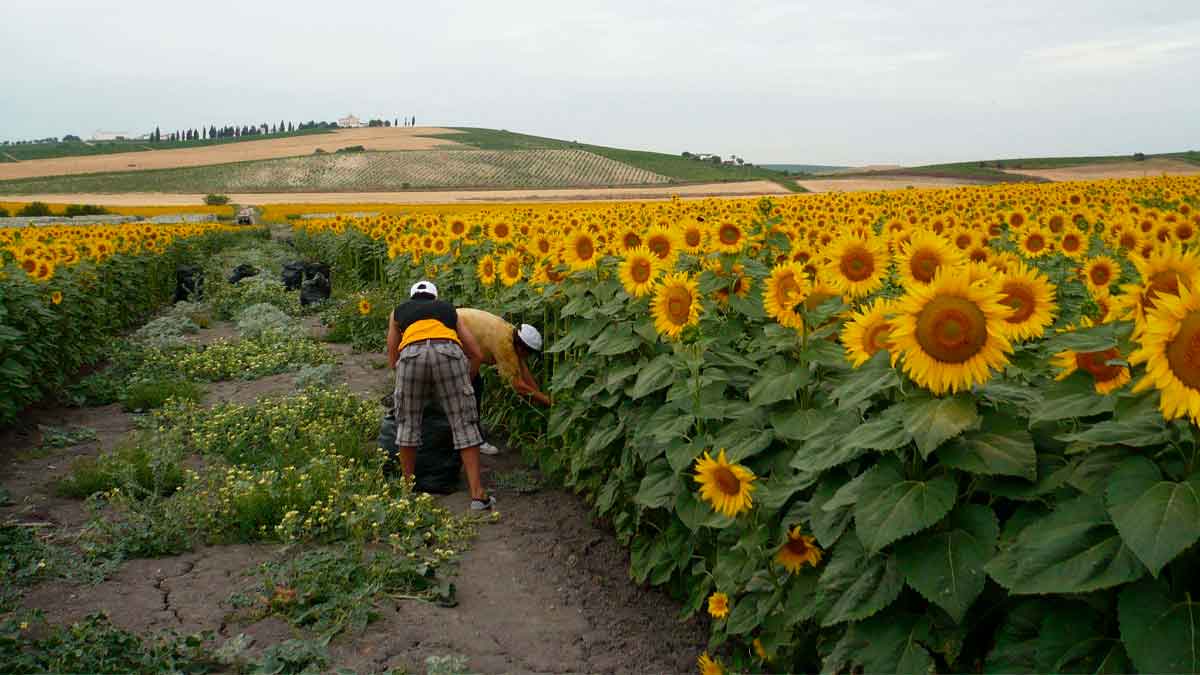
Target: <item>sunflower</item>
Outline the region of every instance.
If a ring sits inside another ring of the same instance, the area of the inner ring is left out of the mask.
[[[506,244],[511,241],[514,233],[512,226],[505,220],[501,220],[492,223],[489,229],[489,235],[490,239],[498,244]]]
[[[1121,286],[1124,293],[1124,303],[1131,312],[1138,332],[1145,329],[1147,312],[1153,309],[1158,301],[1164,297],[1178,295],[1181,289],[1195,290],[1200,277],[1200,258],[1195,251],[1185,252],[1177,246],[1169,246],[1154,251],[1145,258],[1130,257],[1142,279],[1142,284]]]
[[[1068,229],[1059,238],[1057,244],[1058,250],[1068,257],[1077,260],[1083,257],[1086,253],[1090,245],[1088,236],[1073,229]]]
[[[679,253],[677,243],[674,236],[666,229],[657,226],[650,229],[645,236],[644,245],[666,268],[672,268]]]
[[[803,320],[796,307],[805,301],[812,287],[799,263],[776,265],[766,283],[763,293],[763,304],[765,312],[785,327],[799,329],[803,327]]]
[[[641,246],[628,251],[624,259],[618,267],[618,275],[625,290],[631,297],[642,297],[650,293],[653,289],[658,270],[658,261],[645,246]]]
[[[659,333],[676,340],[686,328],[699,322],[700,300],[697,282],[689,275],[683,272],[667,275],[656,289],[651,304],[651,309],[655,322],[655,326]]]
[[[917,230],[912,233],[908,242],[902,247],[898,262],[898,268],[904,286],[909,287],[923,285],[931,283],[940,269],[958,267],[963,261],[963,253],[940,236],[925,230]]]
[[[638,230],[631,226],[626,226],[621,231],[619,237],[620,244],[623,250],[630,251],[643,245],[643,239]]]
[[[679,242],[681,247],[689,253],[696,254],[701,252],[707,242],[707,231],[703,224],[693,218],[686,218],[678,224],[677,228],[679,232]]]
[[[1098,394],[1107,395],[1131,381],[1130,369],[1122,364],[1110,365],[1110,361],[1122,359],[1119,350],[1115,348],[1094,352],[1077,352],[1068,350],[1057,353],[1051,358],[1051,363],[1062,371],[1056,376],[1056,380],[1063,380],[1078,370],[1082,370],[1093,376],[1095,389]],[[1081,327],[1089,327],[1094,324],[1086,317],[1082,317]]]
[[[485,286],[492,286],[495,282],[497,277],[496,266],[496,262],[493,256],[486,255],[481,258],[477,264],[477,275],[480,282]]]
[[[697,459],[694,480],[700,484],[700,496],[717,511],[729,517],[735,517],[753,506],[751,494],[757,487],[751,484],[757,479],[751,470],[739,464],[731,464],[727,461],[724,448],[714,460],[707,451],[702,458]]]
[[[1055,300],[1055,286],[1036,270],[1023,264],[1018,264],[998,280],[999,289],[1003,297],[1001,302],[1011,308],[1011,312],[1004,320],[1003,327],[1006,337],[1013,341],[1017,341],[1039,337],[1052,322],[1057,311]]]
[[[1121,273],[1121,269],[1118,263],[1109,256],[1099,256],[1088,261],[1082,270],[1083,281],[1092,293],[1106,292],[1111,284],[1119,279]]]
[[[500,263],[500,278],[504,286],[510,287],[516,284],[522,277],[522,259],[520,254],[514,251],[510,251],[503,256]]]
[[[791,574],[799,573],[805,564],[815,567],[820,563],[824,552],[816,545],[814,537],[801,534],[800,526],[794,526],[788,533],[788,538],[776,554],[775,562],[783,567]]]
[[[852,298],[860,298],[876,291],[882,286],[887,269],[886,247],[882,242],[873,237],[860,238],[856,237],[843,237],[832,245],[827,252],[829,260],[825,268],[827,279],[842,293]]]
[[[598,256],[597,243],[595,239],[590,233],[581,230],[573,233],[569,236],[563,254],[566,263],[574,270],[582,270],[592,268],[596,265]]]
[[[1038,258],[1047,255],[1051,252],[1051,235],[1046,231],[1038,227],[1031,227],[1019,233],[1017,241],[1020,252],[1025,256],[1029,258]]]
[[[946,271],[939,274],[929,286],[912,286],[898,302],[890,336],[896,350],[903,355],[903,370],[918,384],[937,394],[956,392],[987,381],[991,375],[990,370],[1001,368],[1008,363],[1007,354],[1013,350],[1004,333],[1004,318],[1011,312],[1004,304],[997,284],[970,284],[965,276]]]
[[[61,303],[63,299],[63,295],[61,291],[57,291],[52,292],[50,298],[52,304],[57,305]]]
[[[724,669],[720,662],[710,657],[706,651],[697,658],[697,664],[699,669],[700,675],[725,675]]]
[[[746,275],[743,265],[735,263],[732,267],[730,274],[733,278],[732,282],[717,289],[714,294],[715,298],[722,307],[727,306],[731,295],[735,295],[741,298],[747,297],[752,287],[752,278]],[[716,273],[722,277],[726,276],[720,269],[719,263]]]
[[[1160,409],[1165,419],[1170,420],[1187,416],[1195,424],[1200,424],[1200,294],[1185,286],[1180,286],[1178,296],[1162,295],[1148,312],[1146,328],[1139,337],[1140,347],[1130,355],[1130,364],[1146,363],[1146,373],[1132,389],[1135,394],[1155,386],[1161,393]]]
[[[742,223],[733,218],[725,217],[718,221],[710,241],[714,248],[721,253],[737,254],[747,244],[747,236]]]
[[[370,302],[365,298],[361,298],[357,304],[357,308],[359,315],[366,316],[370,314],[372,307]]]
[[[709,596],[707,608],[710,616],[716,619],[723,619],[729,616],[730,609],[728,597],[725,593],[719,592],[714,592]]]
[[[877,351],[891,349],[890,333],[891,327],[888,317],[893,310],[893,301],[883,298],[876,298],[870,305],[853,313],[842,330],[841,339],[847,358],[856,368],[867,362]]]

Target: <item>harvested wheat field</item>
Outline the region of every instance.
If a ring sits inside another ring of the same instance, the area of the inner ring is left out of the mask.
[[[37,160],[0,164],[0,180],[6,180],[47,176],[146,170],[201,166],[234,162],[312,155],[318,148],[331,153],[343,147],[362,145],[368,150],[423,150],[461,146],[451,141],[430,137],[431,135],[457,133],[455,130],[435,127],[341,129],[327,134],[314,134],[256,141],[243,141],[202,147]]]
[[[849,192],[891,190],[912,188],[945,188],[978,185],[984,185],[984,182],[959,179],[910,175],[912,176],[888,176],[857,178],[840,178],[800,180],[796,183],[811,192]]]
[[[1014,169],[1007,172],[1012,173],[1039,177],[1054,181],[1094,180],[1120,178],[1139,178],[1166,175],[1200,175],[1200,165],[1173,159],[1154,158],[1140,161],[1105,162],[1050,169]]]
[[[572,201],[643,199],[668,199],[674,196],[685,198],[732,197],[790,194],[785,188],[773,182],[764,180],[732,183],[710,183],[687,185],[605,188],[574,188],[487,190],[457,190],[378,192],[238,193],[228,195],[234,204],[352,204],[356,203],[395,204],[478,203],[524,201]],[[51,204],[93,204],[107,206],[193,206],[203,204],[203,194],[137,193],[74,193],[70,194],[40,194],[5,196],[6,201],[16,203],[39,201]]]

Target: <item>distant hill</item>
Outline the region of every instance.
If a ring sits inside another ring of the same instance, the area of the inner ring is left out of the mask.
[[[775,171],[812,174],[826,173],[845,170],[853,168],[853,167],[826,165],[802,164],[760,164],[761,167]]]

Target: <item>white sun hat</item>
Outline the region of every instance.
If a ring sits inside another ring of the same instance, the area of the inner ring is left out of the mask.
[[[435,300],[439,294],[436,287],[431,281],[425,280],[421,280],[413,285],[410,290],[410,298],[415,296],[418,294],[423,293],[432,295]]]
[[[517,331],[517,336],[523,344],[533,351],[541,352],[543,344],[543,339],[539,331],[531,325],[527,324],[521,324]]]

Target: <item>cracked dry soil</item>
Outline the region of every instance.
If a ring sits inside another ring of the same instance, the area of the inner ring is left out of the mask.
[[[580,497],[548,485],[531,494],[495,489],[502,517],[498,523],[479,525],[479,534],[462,557],[455,578],[458,606],[448,609],[419,601],[383,599],[376,605],[381,617],[360,633],[348,632],[329,644],[332,667],[370,673],[398,666],[422,673],[426,656],[456,654],[465,656],[474,672],[689,672],[707,640],[707,626],[700,620],[679,621],[679,604],[655,590],[636,585],[628,577],[628,554],[608,531],[595,523]],[[294,555],[298,549],[275,545],[207,546],[177,557],[125,561],[108,580],[94,586],[51,580],[26,590],[24,605],[44,611],[49,622],[74,622],[95,611],[105,611],[116,625],[144,634],[170,629],[182,633],[211,630],[222,640],[243,633],[252,639],[251,653],[291,638],[309,637],[275,616],[248,624],[235,622],[229,596],[255,585],[254,571],[261,563]],[[42,409],[31,411],[21,427],[0,434],[0,484],[9,491],[13,503],[0,508],[0,520],[35,524],[69,534],[81,527],[87,518],[79,502],[54,496],[53,481],[66,473],[75,458],[108,450],[133,428],[132,417],[115,406],[86,409]],[[354,354],[340,345],[329,345],[339,356],[338,379],[365,396],[387,390],[390,372],[377,367],[380,355]],[[244,402],[291,389],[291,375],[208,385],[206,405],[229,399]],[[92,426],[100,439],[39,457],[29,456],[38,443],[37,424]],[[525,467],[516,448],[504,448],[499,456],[483,458],[486,484],[498,473]],[[439,500],[450,509],[465,513],[469,499],[464,487]]]

